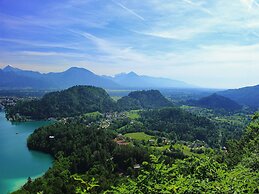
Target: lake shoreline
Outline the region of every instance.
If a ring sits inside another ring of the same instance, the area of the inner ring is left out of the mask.
[[[30,176],[33,180],[40,177],[44,175],[50,167],[52,167],[54,159],[50,154],[45,153],[35,150],[29,150],[27,143],[28,138],[36,129],[41,127],[52,123],[49,121],[38,121],[16,122],[12,122],[7,120],[5,111],[0,109],[0,152],[1,156],[0,167],[1,174],[0,175],[0,193],[5,194],[14,192],[20,189],[27,181]]]

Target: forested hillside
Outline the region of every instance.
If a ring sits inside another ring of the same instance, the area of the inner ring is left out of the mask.
[[[91,86],[74,86],[74,87],[61,91],[48,93],[44,95],[42,99],[30,101],[22,101],[18,102],[15,106],[11,107],[7,107],[7,117],[11,120],[17,120],[15,121],[32,119],[35,120],[53,118],[57,118],[77,116],[84,113],[95,112],[95,111],[104,112],[108,112],[130,110],[138,109],[157,108],[172,106],[172,103],[163,96],[160,92],[156,90],[142,91],[131,92],[128,96],[120,98],[117,103],[114,101],[112,99],[104,89]]]
[[[218,136],[219,131],[210,120],[204,117],[197,116],[182,110],[178,108],[163,108],[165,109],[145,111],[141,114],[141,120],[146,128],[152,131],[158,131],[164,133],[170,134],[171,138],[175,140],[193,141],[197,140],[204,141],[210,145],[214,147],[218,146]]]
[[[43,119],[54,117],[58,120],[53,124],[36,130],[28,139],[28,149],[36,150],[51,154],[55,159],[53,166],[41,177],[34,180],[28,177],[28,182],[16,193],[23,194],[46,193],[56,194],[89,193],[194,193],[258,193],[259,173],[258,140],[259,116],[255,115],[243,134],[242,127],[246,124],[241,125],[228,122],[218,115],[212,117],[208,109],[203,114],[192,111],[191,107],[182,108],[176,107],[156,90],[133,92],[115,102],[103,89],[90,86],[75,86],[67,90],[46,94],[41,100],[23,101],[14,106],[7,109],[10,118],[18,118]],[[247,121],[246,117],[241,114],[232,115],[236,120]],[[222,101],[226,102],[224,96]]]
[[[119,135],[120,130],[119,126],[123,126],[136,122],[140,122],[149,121],[148,116],[158,114],[157,118],[162,118],[162,113],[165,117],[164,109],[161,113],[157,112],[144,111],[141,117],[133,117],[132,113],[123,114],[119,117],[115,115],[88,114],[66,120],[56,124],[38,129],[28,140],[28,145],[30,149],[37,149],[52,154],[55,158],[55,162],[53,166],[44,176],[33,181],[29,179],[27,184],[20,190],[14,193],[24,194],[41,192],[57,194],[62,193],[127,193],[131,194],[136,193],[257,193],[259,190],[258,142],[259,136],[259,115],[254,115],[253,120],[247,128],[241,140],[230,140],[223,150],[200,147],[201,152],[193,148],[189,150],[189,146],[181,145],[174,141],[170,142],[159,142],[160,134],[156,134],[159,136],[147,136],[144,138],[157,139],[157,143],[153,144],[150,140],[136,140],[126,137],[132,135]],[[182,116],[169,117],[164,120],[168,123],[180,122]],[[197,122],[207,126],[208,121],[202,121],[202,118]],[[110,120],[110,125],[106,125],[107,118],[114,118]]]
[[[194,101],[189,101],[190,104],[193,105],[200,107],[202,107],[212,109],[219,111],[224,111],[231,112],[238,111],[242,109],[242,106],[240,105],[236,102],[226,97],[219,95],[215,93],[209,96],[205,97],[204,97],[198,100]]]
[[[231,99],[242,105],[251,106],[249,107],[258,108],[259,106],[259,85],[254,86],[246,87],[245,87],[237,89],[232,89],[220,92],[217,93],[219,94],[226,97]]]
[[[117,101],[119,110],[130,110],[146,108],[152,109],[153,108],[158,108],[171,106],[174,104],[168,100],[157,90],[150,90],[146,91],[135,91],[128,94],[128,96],[123,97]]]
[[[13,120],[34,119],[34,120],[43,119],[47,119],[52,117],[57,118],[67,117],[79,115],[85,113],[98,111],[103,112],[107,112],[112,111],[116,109],[116,105],[115,103],[106,92],[104,89],[91,86],[76,86],[65,90],[56,92],[52,92],[45,95],[42,99],[38,100],[28,101],[23,101],[19,102],[13,107],[7,107],[7,117]]]

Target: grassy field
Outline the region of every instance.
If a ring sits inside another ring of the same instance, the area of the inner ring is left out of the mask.
[[[126,113],[127,117],[128,117],[133,120],[140,118],[139,111],[137,110],[133,110],[131,111],[130,111]]]
[[[176,149],[178,149],[182,151],[184,155],[189,156],[194,156],[203,157],[206,155],[202,154],[199,154],[191,152],[190,148],[184,145],[180,144],[175,144],[173,147]],[[166,150],[170,148],[170,145],[166,145],[162,146],[151,146],[151,147],[156,149],[162,151]]]
[[[143,132],[139,132],[135,133],[128,133],[123,136],[127,137],[137,140],[142,140],[147,141],[153,139],[155,139],[155,137],[148,135]]]
[[[118,96],[113,96],[111,98],[115,101],[117,101],[122,97]]]
[[[99,112],[97,111],[95,112],[87,113],[82,116],[84,117],[88,117],[95,118],[103,115]]]

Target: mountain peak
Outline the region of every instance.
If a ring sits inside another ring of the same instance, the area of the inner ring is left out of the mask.
[[[127,74],[130,76],[139,76],[134,72],[132,71]]]
[[[135,72],[131,71],[132,72],[126,73],[125,72],[118,74],[117,74],[113,77],[137,77],[138,76]]]
[[[4,70],[2,71],[9,72],[14,72],[21,71],[21,70],[10,65],[8,65],[2,69]]]
[[[92,73],[92,72],[84,68],[78,67],[72,67],[68,69],[64,72],[85,72]]]

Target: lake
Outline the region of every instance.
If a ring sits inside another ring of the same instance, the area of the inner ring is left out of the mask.
[[[0,194],[6,194],[16,190],[20,188],[23,184],[27,182],[28,177],[34,178],[44,174],[52,164],[53,159],[50,155],[34,151],[29,151],[26,144],[26,141],[29,135],[36,129],[40,127],[51,123],[46,121],[13,123],[9,122],[5,117],[5,113],[0,111]]]

